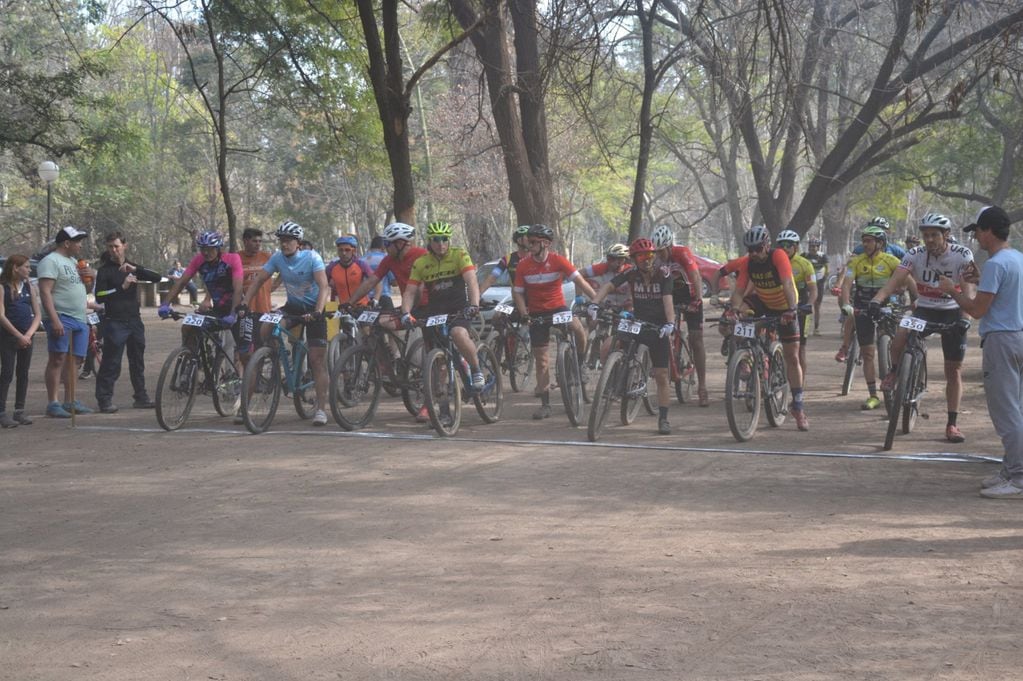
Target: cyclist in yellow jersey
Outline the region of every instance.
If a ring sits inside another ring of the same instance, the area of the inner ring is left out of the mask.
[[[876,324],[867,314],[854,314],[854,307],[865,311],[874,295],[885,285],[895,272],[901,262],[898,258],[884,251],[885,234],[881,227],[868,226],[861,231],[862,253],[853,256],[847,264],[840,297],[840,306],[849,318],[853,318],[863,366],[863,371],[869,393],[867,400],[861,406],[861,410],[874,410],[882,403],[877,395],[877,373],[875,343],[877,329]]]
[[[788,256],[791,263],[793,276],[798,296],[798,305],[812,304],[816,299],[817,293],[816,273],[813,264],[799,253],[800,235],[792,229],[781,231],[775,241],[778,245]],[[798,312],[797,316],[799,329],[799,361],[804,377],[804,386],[807,368],[806,353],[808,312]]]

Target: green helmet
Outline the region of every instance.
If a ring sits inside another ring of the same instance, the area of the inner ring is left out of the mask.
[[[885,240],[885,232],[881,227],[874,225],[869,225],[861,231],[861,237],[870,237],[876,240],[881,241]]]
[[[519,238],[527,236],[529,231],[530,225],[518,225],[513,231],[513,235],[512,238],[514,244]]]
[[[450,237],[452,234],[452,227],[450,223],[443,221],[433,221],[427,227],[426,234],[428,238],[439,236],[445,236]]]

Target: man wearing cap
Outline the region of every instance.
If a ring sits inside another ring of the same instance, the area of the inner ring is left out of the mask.
[[[48,403],[46,415],[56,418],[70,418],[72,409],[82,415],[93,411],[72,398],[70,385],[65,385],[65,399],[63,404],[56,398],[66,356],[69,352],[74,355],[78,371],[87,353],[89,331],[86,319],[87,291],[79,273],[78,259],[88,233],[67,225],[56,234],[56,248],[38,263],[38,278],[44,326],[47,333],[49,357],[44,372]]]
[[[990,256],[979,279],[976,295],[971,298],[956,289],[954,282],[944,276],[938,281],[941,290],[955,299],[963,311],[980,320],[979,331],[981,340],[984,388],[990,417],[1003,444],[1004,452],[1002,468],[982,482],[981,496],[997,499],[1023,499],[1023,379],[1023,253],[1008,246],[1010,219],[1003,209],[995,205],[981,209],[974,223],[964,228],[964,232],[973,232],[978,243]],[[970,277],[977,280],[975,267]]]

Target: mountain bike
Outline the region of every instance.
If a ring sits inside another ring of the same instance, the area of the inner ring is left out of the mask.
[[[783,424],[787,413],[789,397],[789,387],[782,344],[777,340],[777,330],[781,319],[775,315],[752,318],[742,318],[734,323],[726,373],[725,407],[730,429],[734,437],[741,442],[751,440],[757,430],[762,404],[769,424],[774,428]],[[729,323],[728,318],[721,318],[720,322]]]
[[[354,345],[360,340],[358,323],[347,306],[342,305],[336,314],[340,328],[328,344],[326,356],[328,373],[332,371],[334,366],[344,350]]]
[[[619,306],[606,304],[601,306],[594,321],[596,322],[594,328],[588,331],[586,348],[583,354],[583,366],[591,376],[599,376],[604,363],[602,359],[603,350],[614,334],[614,328],[617,321],[617,316],[623,309]]]
[[[441,436],[454,436],[461,424],[462,403],[472,400],[478,413],[485,423],[494,423],[499,420],[503,404],[502,377],[497,358],[490,346],[482,343],[477,344],[479,370],[484,376],[484,388],[477,390],[472,386],[470,368],[467,361],[461,356],[450,333],[450,322],[464,317],[458,315],[441,314],[430,316],[417,323],[423,327],[432,347],[426,354],[423,364],[423,382],[425,402],[432,426]]]
[[[613,404],[618,403],[621,425],[630,425],[634,420],[642,403],[649,400],[648,389],[651,367],[648,347],[639,340],[640,333],[643,329],[659,333],[660,326],[634,319],[629,313],[619,313],[616,328],[620,338],[625,337],[624,346],[610,352],[602,367],[594,392],[588,421],[587,436],[591,442],[597,441]]]
[[[289,322],[303,323],[302,315],[289,315],[282,312],[269,312],[261,315],[258,321],[272,325],[269,337],[265,345],[254,352],[247,363],[242,379],[241,396],[241,414],[246,428],[253,434],[263,433],[271,426],[278,408],[282,392],[292,398],[298,415],[303,419],[311,419],[316,412],[315,383],[308,360],[308,347],[301,337],[301,329],[296,335],[288,326]]]
[[[360,333],[358,343],[343,351],[330,373],[330,404],[332,415],[339,426],[349,431],[364,427],[372,421],[379,403],[380,391],[390,385],[401,394],[404,405],[411,415],[418,415],[424,403],[422,383],[423,339],[418,335],[412,336],[412,329],[400,332],[390,328],[395,324],[383,324],[382,320],[396,320],[401,316],[399,311],[362,310],[353,310],[359,326],[369,333]],[[398,357],[392,357],[392,347],[397,351]]]
[[[515,392],[525,391],[531,387],[534,375],[533,370],[533,356],[527,326],[517,321],[512,321],[510,317],[515,311],[513,307],[505,304],[499,304],[494,307],[495,314],[491,321],[491,329],[487,339],[495,354],[502,371],[508,375],[510,387]]]
[[[575,428],[582,424],[584,416],[585,402],[581,368],[575,335],[571,326],[573,315],[571,310],[539,314],[530,318],[530,324],[549,323],[553,325],[551,337],[557,337],[555,370],[558,384],[569,422]]]
[[[968,330],[969,322],[964,320],[951,324],[936,323],[910,316],[900,318],[897,326],[907,329],[906,345],[899,363],[897,381],[892,393],[888,418],[889,420],[883,447],[884,451],[891,450],[900,421],[903,434],[910,434],[920,413],[920,405],[927,388],[927,351],[926,336],[932,333],[946,331],[963,326]],[[886,317],[896,316],[890,313]]]
[[[221,332],[226,328],[218,318],[192,313],[184,314],[171,310],[170,318],[182,321],[183,326],[194,329],[197,333],[195,346],[183,345],[170,352],[162,367],[157,384],[155,413],[159,426],[169,431],[177,430],[186,422],[195,401],[196,393],[211,394],[215,410],[221,416],[230,416],[235,413],[240,392],[241,379],[232,356],[227,352],[221,339]]]
[[[670,373],[671,379],[674,383],[677,400],[681,404],[691,401],[697,384],[697,373],[689,338],[688,328],[681,315],[677,312],[675,317],[678,321],[671,336],[671,354]]]

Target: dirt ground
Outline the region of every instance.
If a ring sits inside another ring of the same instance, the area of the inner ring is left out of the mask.
[[[652,417],[607,430],[600,446],[585,444],[585,431],[569,428],[561,410],[541,425],[528,420],[533,398],[512,395],[501,423],[485,427],[470,410],[458,438],[442,441],[389,400],[368,433],[345,435],[334,425],[315,430],[284,405],[271,432],[256,437],[216,415],[202,396],[185,431],[160,432],[152,412],[131,410],[127,375],[118,383],[119,414],[81,416],[76,426],[39,416],[31,427],[0,431],[0,678],[16,680],[556,679],[770,680],[863,679],[1019,679],[1022,533],[1016,504],[979,498],[979,479],[995,471],[1000,452],[979,391],[979,351],[971,338],[962,424],[966,445],[943,442],[944,409],[940,392],[927,396],[931,416],[884,454],[881,414],[857,410],[865,388],[839,398],[835,322],[829,314],[823,337],[811,339],[810,433],[798,433],[790,420],[779,429],[763,428],[752,442],[739,446],[728,433],[722,401],[723,361],[711,351],[712,407],[673,406],[673,436],[657,437]],[[150,389],[178,330],[148,314]],[[36,347],[31,412],[42,413],[44,346]],[[79,393],[91,405],[94,382],[84,381]]]

